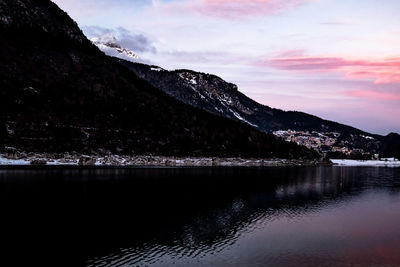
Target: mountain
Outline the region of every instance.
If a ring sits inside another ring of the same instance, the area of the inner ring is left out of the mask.
[[[279,110],[260,104],[241,93],[236,85],[225,81],[215,75],[197,72],[190,70],[181,70],[167,71],[157,66],[153,66],[122,60],[117,60],[122,64],[127,67],[140,77],[151,83],[155,87],[159,88],[168,94],[188,104],[225,117],[242,121],[264,132],[272,132],[278,130],[290,129],[295,130],[326,131],[338,131],[346,133],[368,134],[360,130],[334,122],[321,119],[315,116],[300,112]]]
[[[306,113],[294,111],[285,111],[260,104],[241,93],[236,85],[225,81],[214,75],[187,70],[178,70],[168,71],[159,67],[136,63],[120,59],[115,59],[120,63],[154,86],[161,89],[169,95],[187,104],[230,119],[243,122],[261,131],[268,133],[274,132],[285,139],[298,138],[297,143],[312,147],[321,153],[327,152],[334,157],[362,157],[369,158],[375,154],[387,157],[392,156],[400,157],[400,150],[389,149],[400,140],[397,135],[386,137],[365,132],[356,128],[320,118]],[[311,144],[313,139],[320,139],[323,141],[316,145]]]
[[[134,61],[139,57],[135,54],[133,61],[123,56],[119,55],[117,61],[131,70],[137,75],[163,91],[169,95],[189,105],[235,120],[239,120],[264,132],[270,132],[289,129],[300,131],[304,130],[321,132],[325,131],[338,132],[345,134],[352,134],[373,136],[377,136],[350,126],[327,120],[303,112],[293,111],[285,111],[260,104],[239,91],[237,85],[228,82],[213,74],[203,73],[185,69],[169,71],[158,66],[152,66]],[[108,55],[113,56],[116,52],[106,49],[112,47],[117,47],[121,51],[130,50],[121,46],[116,38],[108,35],[98,37],[91,38],[92,42]]]
[[[169,96],[136,75],[131,71],[102,52],[86,38],[73,20],[55,4],[48,0],[0,0],[0,147],[10,146],[25,151],[56,152],[75,151],[85,153],[110,152],[122,154],[144,154],[182,156],[191,155],[261,157],[313,158],[317,156],[314,151],[277,139],[271,134],[263,133],[244,123],[236,122],[188,105]]]
[[[391,133],[386,136],[382,138],[382,142],[381,151],[382,156],[387,157],[393,157],[400,158],[400,135],[396,133]]]

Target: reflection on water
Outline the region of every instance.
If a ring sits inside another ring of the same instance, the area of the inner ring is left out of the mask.
[[[347,264],[365,266],[400,266],[400,168],[357,168],[319,167],[315,168],[280,168],[258,169],[225,168],[215,169],[107,169],[0,170],[0,197],[2,240],[2,251],[7,259],[15,262],[36,260],[49,262],[57,266],[61,264],[91,266],[326,266],[343,266]]]

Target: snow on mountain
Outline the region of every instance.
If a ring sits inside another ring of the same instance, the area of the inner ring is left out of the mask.
[[[237,119],[246,123],[254,127],[258,128],[259,126],[243,118],[254,113],[253,111],[241,103],[240,98],[236,93],[237,91],[237,86],[226,82],[220,78],[216,76],[193,72],[193,71],[179,70],[175,71],[188,88],[192,88],[202,100],[207,101],[211,106],[211,110],[213,109],[222,115],[233,119]]]
[[[93,43],[101,50],[107,55],[116,57],[132,61],[132,60],[136,60],[140,59],[138,55],[136,53],[129,49],[121,46],[118,42],[117,38],[112,35],[108,34],[103,35],[98,37],[94,37],[90,39],[92,43]]]

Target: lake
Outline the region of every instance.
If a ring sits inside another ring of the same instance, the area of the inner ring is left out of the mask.
[[[400,168],[338,167],[280,167],[276,168],[198,168],[108,169],[50,168],[0,169],[1,247],[1,266],[39,263],[43,265],[64,266],[400,266]]]

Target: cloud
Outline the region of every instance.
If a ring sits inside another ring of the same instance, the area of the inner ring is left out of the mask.
[[[117,39],[119,44],[123,47],[133,50],[134,52],[141,53],[147,52],[156,53],[156,49],[154,45],[152,40],[143,34],[138,33],[134,33],[122,27],[117,27],[119,28],[113,29],[105,28],[97,26],[89,26],[83,27],[85,34],[89,37],[97,37],[107,35],[113,36]]]
[[[192,64],[197,63],[210,65],[210,64],[223,66],[243,63],[247,63],[248,58],[244,56],[228,52],[204,51],[183,51],[176,50],[172,51],[165,51],[162,56],[180,63],[190,63]]]
[[[324,21],[318,24],[321,24],[319,25],[336,26],[346,26],[355,25],[357,24],[352,21],[347,19],[348,20],[342,20],[338,19],[340,20],[334,20]]]
[[[400,58],[389,58],[378,60],[358,60],[341,57],[316,57],[300,55],[288,56],[287,51],[277,57],[257,62],[256,65],[263,66],[267,66],[289,71],[317,73],[325,72],[326,73],[344,73],[346,78],[353,79],[361,79],[372,80],[374,84],[396,84],[400,83]]]
[[[316,1],[314,0],[195,0],[193,1],[183,1],[163,3],[162,5],[158,3],[159,7],[169,8],[179,12],[183,11],[200,14],[201,15],[223,19],[238,19],[260,17],[260,16],[269,15],[285,10],[293,8],[310,1]]]
[[[400,100],[400,93],[381,92],[377,91],[369,90],[357,90],[353,91],[346,92],[346,93],[348,96],[364,98],[376,100],[389,100],[391,101],[396,100]]]

